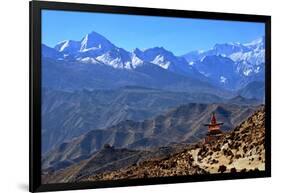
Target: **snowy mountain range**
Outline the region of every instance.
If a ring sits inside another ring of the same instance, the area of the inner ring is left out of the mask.
[[[171,52],[162,47],[157,47],[141,50],[137,48],[130,52],[122,48],[116,46],[103,36],[95,32],[91,32],[79,41],[67,40],[59,43],[52,48],[42,44],[42,52],[43,58],[51,59],[55,61],[74,62],[85,65],[94,65],[105,66],[117,69],[129,71],[133,72],[144,66],[157,66],[166,71],[208,82],[213,85],[230,90],[237,90],[242,88],[253,81],[264,81],[265,47],[265,42],[264,37],[246,44],[234,43],[216,44],[212,49],[205,51],[193,51],[181,56],[176,56]]]
[[[264,81],[265,50],[265,41],[264,37],[262,37],[249,43],[244,44],[238,43],[232,43],[216,44],[212,49],[205,51],[193,51],[188,53],[183,56],[190,65],[195,67],[199,72],[203,74],[211,80],[222,85],[227,85],[226,87],[233,89],[237,89],[242,86],[244,86],[248,83],[254,80],[259,81]]]

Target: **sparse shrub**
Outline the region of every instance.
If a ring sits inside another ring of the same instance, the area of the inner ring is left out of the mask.
[[[257,172],[260,170],[257,168],[255,168],[254,171]]]
[[[235,167],[233,168],[231,168],[230,171],[232,173],[236,173],[237,171]]]
[[[171,168],[173,168],[177,166],[177,163],[176,162],[172,162],[171,164]]]
[[[160,164],[159,167],[163,169],[169,169],[168,165],[164,164]]]
[[[235,159],[237,159],[241,158],[241,155],[240,154],[236,154],[235,157]]]
[[[220,151],[221,149],[219,143],[214,149],[214,151]]]
[[[197,154],[197,156],[201,156],[203,152],[203,149],[200,149]]]
[[[193,159],[192,155],[188,155],[190,156],[188,158],[190,162],[194,162],[194,157]]]
[[[243,173],[247,171],[245,167],[244,169],[243,169],[239,172]]]
[[[223,173],[225,172],[227,168],[225,167],[227,166],[221,165],[220,164],[218,171],[218,172]]]
[[[247,149],[246,144],[243,148],[243,152],[246,153],[247,151]]]
[[[219,162],[218,160],[214,159],[212,159],[211,162],[211,164],[215,164]]]
[[[126,171],[127,176],[128,175],[130,175],[134,172],[131,170],[130,170]]]
[[[234,131],[233,133],[231,133],[229,138],[232,140],[234,139],[235,135]]]
[[[227,156],[233,156],[233,155],[232,151],[228,149],[224,149],[223,152],[224,155]]]
[[[143,176],[143,178],[147,178],[148,176],[148,172],[146,171],[144,171]]]

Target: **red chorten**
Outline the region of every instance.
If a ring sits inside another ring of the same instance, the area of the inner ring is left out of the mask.
[[[215,118],[215,113],[213,113],[212,112],[211,121],[209,124],[205,124],[203,125],[208,127],[208,132],[205,138],[205,143],[207,143],[211,141],[216,140],[222,135],[222,130],[221,132],[220,127],[224,124],[222,123],[218,123],[216,117]]]

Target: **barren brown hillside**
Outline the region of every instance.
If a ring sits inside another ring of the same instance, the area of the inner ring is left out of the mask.
[[[264,108],[263,108],[255,112],[255,113],[231,132],[225,134],[220,140],[207,144],[199,143],[191,149],[186,149],[181,152],[164,159],[154,160],[142,162],[141,164],[111,172],[104,173],[86,178],[81,180],[87,181],[106,180],[124,179],[167,176],[200,174],[226,172],[244,172],[256,170],[265,170],[265,155],[264,142],[265,130],[264,119],[265,115]]]

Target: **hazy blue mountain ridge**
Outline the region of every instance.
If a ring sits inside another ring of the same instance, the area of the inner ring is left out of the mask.
[[[171,108],[173,108],[183,104],[187,104],[192,102],[205,103],[214,103],[223,102],[223,99],[215,95],[198,93],[176,92],[132,86],[128,86],[120,89],[110,90],[104,90],[104,89],[89,91],[90,90],[72,91],[62,91],[50,89],[44,89],[42,93],[42,115],[44,118],[42,121],[43,143],[42,150],[44,152],[64,141],[80,135],[92,129],[104,129],[125,120],[139,121],[150,118],[166,111]]]

